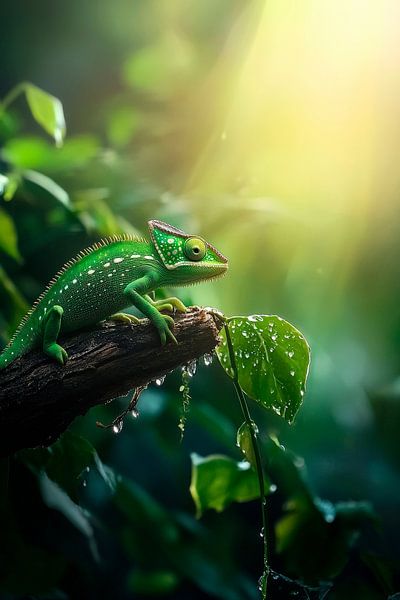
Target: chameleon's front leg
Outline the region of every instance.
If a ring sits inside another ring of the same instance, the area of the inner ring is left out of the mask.
[[[161,343],[163,346],[165,344],[168,338],[177,344],[177,341],[171,330],[174,324],[173,319],[167,315],[162,315],[156,307],[148,300],[143,295],[150,289],[155,286],[155,281],[154,281],[151,273],[149,273],[127,285],[123,293],[128,297],[131,303],[147,317],[150,319],[157,329],[160,337]]]
[[[45,318],[43,325],[43,351],[48,355],[61,364],[65,364],[68,358],[67,352],[56,342],[60,331],[61,323],[63,312],[63,308],[58,305],[53,305],[50,309]]]

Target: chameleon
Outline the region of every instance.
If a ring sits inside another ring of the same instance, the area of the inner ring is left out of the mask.
[[[173,330],[173,318],[162,311],[186,312],[186,307],[176,296],[155,301],[152,295],[156,289],[165,286],[182,286],[217,278],[228,270],[228,259],[212,245],[200,236],[190,235],[179,229],[159,220],[149,220],[148,225],[150,240],[128,235],[107,238],[82,251],[73,259],[67,262],[50,282],[22,320],[11,340],[0,356],[0,369],[4,368],[33,348],[42,347],[44,353],[63,366],[69,357],[58,341],[59,336],[92,326],[105,319],[109,318],[119,321],[138,322],[137,317],[121,312],[132,305],[153,323],[163,346],[169,341],[177,343]]]

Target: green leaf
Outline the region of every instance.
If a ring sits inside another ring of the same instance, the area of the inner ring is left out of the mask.
[[[23,172],[24,179],[38,186],[44,190],[57,200],[64,206],[69,209],[71,208],[69,197],[66,191],[62,188],[55,182],[51,179],[43,174],[36,171],[31,170],[27,170]]]
[[[299,498],[295,498],[285,504],[285,513],[275,524],[276,549],[283,559],[287,570],[313,584],[320,580],[333,578],[342,570],[348,559],[348,553],[362,532],[369,529],[376,524],[376,517],[367,502],[350,502],[334,505],[329,502],[317,500],[311,505]]]
[[[57,149],[46,140],[41,138],[32,136],[16,137],[9,140],[5,143],[1,151],[2,158],[20,170],[27,169],[31,169],[43,171],[47,174],[57,173],[59,176],[61,171],[70,171],[82,168],[95,158],[99,151],[99,143],[93,136],[85,135],[82,135],[69,138],[61,148]]]
[[[18,250],[17,239],[17,233],[12,219],[7,212],[0,208],[0,249],[16,260],[20,260],[21,258]]]
[[[292,422],[303,400],[310,361],[310,352],[308,344],[302,334],[293,326],[278,316],[260,315],[252,315],[248,317],[243,316],[233,317],[228,320],[228,325],[237,364],[239,383],[244,392],[251,398],[257,401],[265,408],[273,409],[288,422]],[[224,330],[221,333],[223,341],[216,351],[221,364],[229,376],[234,377]]]
[[[39,477],[39,483],[42,496],[44,502],[47,506],[60,512],[81,534],[85,536],[93,556],[96,560],[98,557],[98,552],[97,545],[95,540],[93,528],[86,513],[52,480],[43,472]]]
[[[239,428],[237,432],[237,445],[243,453],[247,461],[255,468],[256,466],[256,460],[253,447],[252,434],[249,426],[247,422],[243,422]],[[258,433],[257,425],[253,421],[252,425],[255,429],[255,432]]]
[[[0,309],[7,323],[6,327],[2,328],[1,333],[5,340],[8,341],[16,329],[22,318],[29,308],[29,306],[12,281],[0,265]]]
[[[4,191],[4,196],[3,196],[5,201],[11,201],[13,198],[21,182],[21,177],[19,173],[15,172],[8,174],[8,181],[6,187]]]
[[[9,180],[5,175],[1,174],[0,175],[0,195],[3,194],[8,184]]]
[[[257,477],[249,462],[245,461],[238,462],[224,455],[210,455],[204,458],[192,452],[191,456],[192,464],[192,473],[190,491],[196,506],[197,517],[201,516],[205,510],[211,508],[220,512],[233,502],[246,502],[259,497],[259,490]]]
[[[56,145],[61,146],[64,139],[66,130],[64,114],[62,104],[59,99],[44,91],[32,84],[29,83],[25,85],[25,92],[27,101],[33,117],[42,128],[55,139]]]
[[[147,572],[136,569],[128,575],[127,587],[134,593],[149,596],[170,594],[175,590],[179,583],[179,578],[176,573],[170,570],[160,570]]]
[[[115,488],[115,477],[112,470],[104,465],[100,459],[95,449],[88,440],[67,430],[56,443],[47,448],[26,449],[19,452],[19,458],[36,474],[46,473],[49,478],[54,482],[73,499],[75,499],[82,484],[81,476],[93,466],[109,489],[113,492]]]

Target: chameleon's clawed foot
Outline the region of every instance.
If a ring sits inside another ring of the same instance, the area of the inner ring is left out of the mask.
[[[188,311],[182,301],[175,297],[170,297],[168,298],[162,299],[150,302],[161,312],[165,310],[170,312],[175,311],[184,313]]]
[[[171,316],[165,315],[160,315],[161,320],[156,323],[155,324],[157,328],[159,335],[160,335],[161,345],[165,345],[168,339],[172,340],[175,344],[179,344],[173,333],[171,329],[174,325],[174,321]]]
[[[68,359],[68,355],[64,348],[60,346],[60,345],[56,343],[52,343],[45,347],[44,348],[44,352],[49,356],[62,365],[66,363]]]
[[[116,313],[110,317],[110,320],[117,322],[126,323],[136,323],[134,324],[140,323],[140,319],[132,315],[125,313]]]

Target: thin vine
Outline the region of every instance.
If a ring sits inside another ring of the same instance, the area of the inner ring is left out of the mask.
[[[267,599],[267,583],[270,570],[268,556],[268,524],[266,504],[264,477],[260,451],[257,438],[257,430],[256,425],[251,416],[245,396],[239,384],[238,371],[228,324],[224,319],[224,327],[233,375],[233,382],[239,401],[246,424],[250,432],[252,447],[255,459],[260,495],[262,522],[263,548],[264,548],[263,561],[264,570],[259,582],[259,588],[262,594],[263,600]]]

